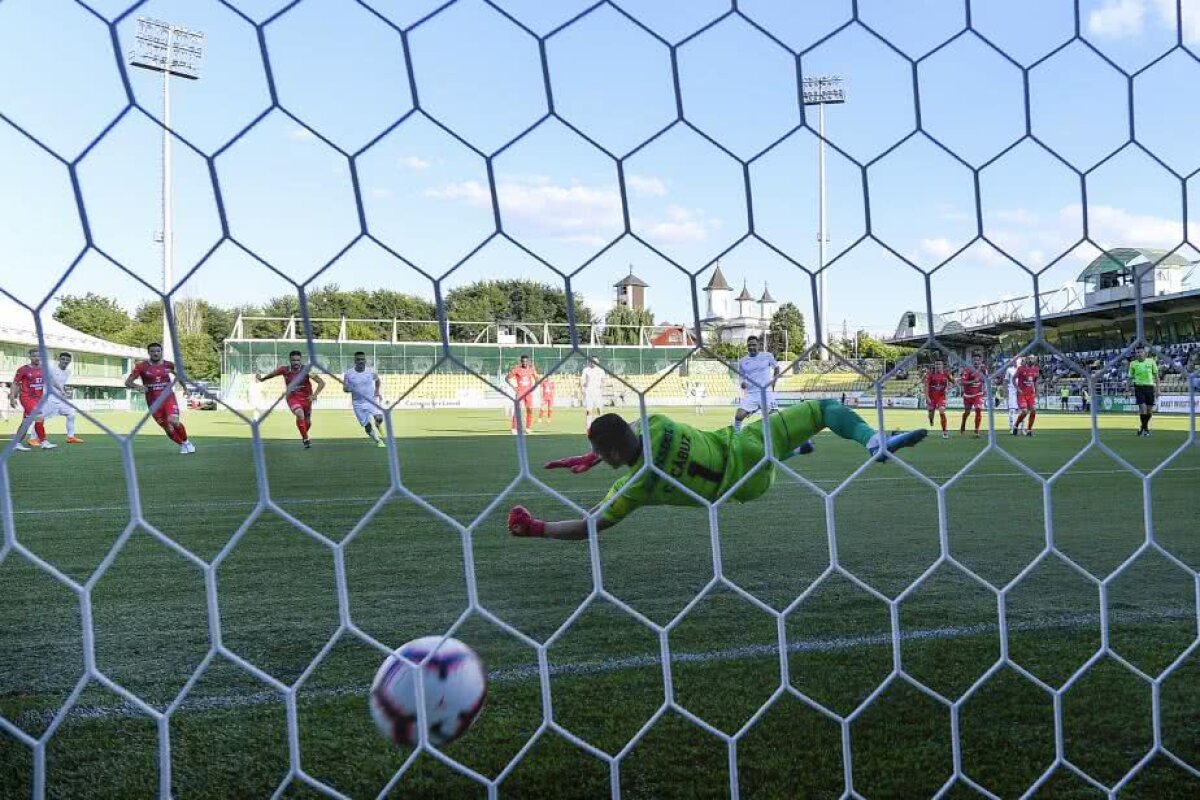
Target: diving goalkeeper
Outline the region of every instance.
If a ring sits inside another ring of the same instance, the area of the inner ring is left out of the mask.
[[[884,437],[874,431],[860,416],[835,400],[806,401],[785,408],[736,432],[732,427],[707,432],[674,421],[663,415],[649,416],[650,452],[655,466],[695,494],[711,502],[721,497],[763,458],[765,451],[762,424],[770,424],[772,445],[784,458],[813,451],[810,438],[826,427],[841,438],[857,441],[882,462],[890,452],[917,444],[928,434],[924,428]],[[545,468],[567,468],[579,475],[602,461],[614,468],[629,467],[631,471],[613,484],[605,498],[606,502],[624,488],[643,465],[643,450],[639,425],[632,425],[612,412],[596,419],[587,434],[593,450],[585,455],[550,461]],[[696,505],[694,499],[652,470],[644,471],[597,519],[598,531],[616,525],[638,507],[652,505]],[[587,520],[544,521],[535,518],[524,506],[516,506],[509,512],[508,527],[513,536],[579,540],[588,536]],[[774,465],[769,462],[738,487],[731,497],[740,502],[752,501],[766,492],[776,479]]]

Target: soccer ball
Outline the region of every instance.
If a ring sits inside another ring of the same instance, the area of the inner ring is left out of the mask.
[[[439,746],[451,742],[464,734],[482,710],[487,694],[487,677],[483,662],[471,648],[457,639],[428,636],[408,642],[385,660],[375,675],[370,692],[370,710],[378,728],[396,743],[414,746],[418,743],[415,673],[422,671],[429,742]],[[418,664],[431,654],[422,668],[410,666],[400,656]]]

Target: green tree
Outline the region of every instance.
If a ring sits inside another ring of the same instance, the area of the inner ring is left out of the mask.
[[[548,323],[564,324],[568,322],[566,293],[561,287],[529,280],[484,280],[453,289],[444,296],[449,320],[464,320],[484,322],[511,322],[533,326]],[[452,324],[450,336],[457,341],[472,341],[482,330],[481,326],[459,325]],[[577,295],[574,300],[576,322],[581,325],[590,324],[595,317]],[[565,328],[551,329],[551,343],[563,343],[569,341],[569,331]]]
[[[604,343],[610,345],[635,345],[640,343],[640,335],[639,326],[651,326],[655,323],[652,311],[646,308],[637,309],[622,305],[615,305],[605,316],[605,330],[602,337]]]
[[[706,344],[706,349],[716,357],[721,359],[729,363],[733,363],[737,361],[747,354],[747,349],[745,343],[721,342],[710,342]]]
[[[779,306],[771,318],[768,335],[769,341],[769,349],[773,352],[781,352],[785,351],[798,352],[803,349],[806,338],[804,316],[796,305],[790,301]]]
[[[59,304],[53,314],[54,319],[83,333],[111,341],[115,340],[132,322],[128,313],[122,309],[115,299],[90,292],[82,296],[72,295],[63,295],[58,298]]]
[[[866,358],[893,361],[899,360],[909,353],[909,349],[887,344],[861,330],[856,333],[855,338],[840,338],[831,343],[832,348],[846,358]]]
[[[339,335],[341,317],[356,319],[372,319],[380,321],[348,323],[347,328],[348,339],[387,341],[392,337],[392,320],[434,320],[437,314],[432,303],[417,296],[384,289],[376,290],[357,289],[344,291],[336,284],[328,284],[322,287],[310,289],[306,295],[309,316],[313,319],[325,318],[329,321],[313,322],[313,332],[316,337],[333,339]],[[287,294],[272,298],[262,307],[261,315],[275,317],[300,316],[299,295]],[[397,326],[397,335],[402,340],[430,341],[438,338],[436,325],[402,323]],[[264,327],[283,328],[281,323],[256,323],[254,327],[256,334]],[[282,335],[282,330],[269,335]]]

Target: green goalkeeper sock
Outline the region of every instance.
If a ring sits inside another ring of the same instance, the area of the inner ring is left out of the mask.
[[[865,447],[875,434],[875,430],[868,425],[857,413],[835,400],[827,399],[818,401],[821,410],[824,425],[839,437],[856,441]]]

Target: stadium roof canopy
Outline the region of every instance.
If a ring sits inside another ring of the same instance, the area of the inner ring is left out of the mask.
[[[63,350],[135,358],[143,355],[141,350],[85,334],[58,321],[47,313],[41,319],[47,350]],[[38,345],[38,336],[34,324],[33,312],[5,298],[0,297],[0,341],[33,346]]]
[[[991,346],[997,343],[1002,335],[1019,331],[1028,331],[1034,327],[1033,319],[1023,315],[1014,315],[967,327],[958,321],[941,321],[935,332],[936,339],[943,344],[952,347]],[[1116,321],[1131,320],[1135,317],[1136,303],[1132,300],[1122,300],[1093,306],[1067,308],[1042,314],[1043,327],[1049,329],[1071,326],[1098,326]],[[1186,312],[1200,314],[1200,288],[1177,293],[1144,298],[1143,309],[1147,323],[1159,316]],[[896,336],[886,340],[889,344],[919,346],[928,341],[928,335],[923,331],[908,333],[897,332]],[[918,320],[923,321],[923,315],[917,315]],[[935,326],[940,320],[935,315]]]
[[[1143,248],[1116,248],[1103,253],[1091,262],[1077,278],[1081,282],[1100,275],[1148,265],[1156,265],[1176,267],[1187,267],[1191,264],[1186,258],[1166,250]]]

